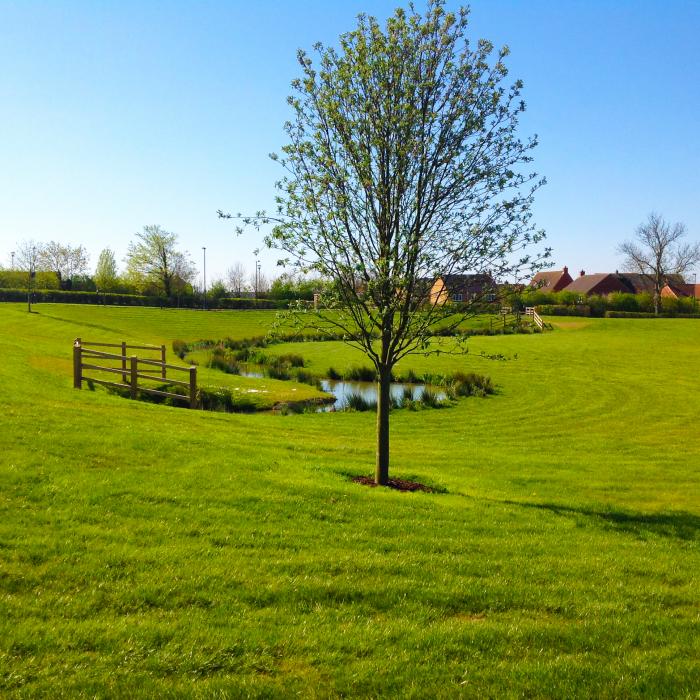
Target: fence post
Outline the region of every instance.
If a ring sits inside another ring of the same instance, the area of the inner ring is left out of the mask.
[[[161,345],[161,360],[162,364],[161,375],[164,380],[166,377],[166,347],[165,345]]]
[[[82,353],[81,338],[76,338],[73,348],[74,379],[74,388],[78,389],[82,389]]]
[[[135,399],[137,396],[137,382],[138,360],[137,356],[131,356],[130,361],[130,394],[132,399]]]
[[[128,382],[127,374],[126,372],[127,368],[126,363],[126,350],[127,346],[125,341],[122,341],[121,346],[121,352],[122,358],[121,362],[122,366],[122,382],[126,385]]]
[[[190,408],[193,409],[197,408],[197,382],[196,377],[197,371],[196,366],[190,366],[189,370],[190,384]]]

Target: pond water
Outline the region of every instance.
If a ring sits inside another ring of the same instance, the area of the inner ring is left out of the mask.
[[[325,411],[341,410],[347,406],[348,397],[354,394],[362,396],[368,402],[377,402],[377,388],[376,383],[370,382],[335,380],[320,380],[323,390],[334,395],[336,399],[335,403],[325,405],[318,410]],[[427,388],[436,393],[440,401],[445,398],[444,392],[437,388],[419,384],[392,383],[390,390],[393,399],[402,399],[405,391],[410,391],[414,400],[419,400]]]
[[[325,412],[340,410],[346,408],[350,396],[359,395],[366,401],[376,403],[377,399],[377,387],[375,382],[321,379],[322,390],[335,396],[335,401],[326,403],[318,408],[318,411]],[[439,400],[444,400],[446,396],[443,390],[437,387],[420,384],[392,383],[390,390],[393,399],[402,399],[405,392],[410,392],[413,400],[420,400],[426,388],[434,392]],[[242,366],[241,376],[264,379],[265,375],[259,366],[250,365]]]

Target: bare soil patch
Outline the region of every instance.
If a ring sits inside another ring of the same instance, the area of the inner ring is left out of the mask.
[[[397,479],[389,479],[388,484],[385,486],[399,491],[412,492],[421,491],[431,493],[438,493],[436,489],[419,482]],[[373,487],[377,486],[373,477],[367,476],[354,476],[351,480],[356,483],[367,486]]]

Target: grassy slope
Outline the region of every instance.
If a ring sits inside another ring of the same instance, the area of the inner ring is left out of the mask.
[[[492,696],[697,696],[700,686],[698,626],[700,599],[698,593],[700,504],[697,349],[700,329],[696,322],[608,320],[562,323],[558,331],[547,335],[473,339],[471,356],[410,359],[417,370],[473,369],[490,374],[501,387],[495,398],[462,400],[455,409],[393,414],[393,472],[444,486],[447,494],[403,494],[355,486],[344,475],[371,472],[374,415],[353,413],[285,416],[212,414],[161,407],[71,389],[70,344],[73,337],[171,343],[172,338],[243,337],[261,333],[272,315],[40,305],[31,317],[18,305],[0,305],[5,411],[0,419],[0,693],[12,696],[266,696],[311,695]],[[346,349],[306,343],[298,348],[317,367],[357,363]],[[489,362],[475,356],[480,351],[518,353],[512,362]]]

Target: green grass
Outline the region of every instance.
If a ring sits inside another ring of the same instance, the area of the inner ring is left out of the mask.
[[[372,471],[374,414],[243,415],[181,410],[70,388],[72,338],[160,342],[260,335],[274,316],[263,312],[198,312],[41,305],[29,316],[19,304],[0,304],[2,413],[0,475],[0,697],[374,697],[697,697],[700,692],[700,597],[698,584],[700,524],[698,322],[690,320],[554,320],[556,331],[538,336],[473,337],[467,357],[412,358],[403,364],[420,372],[474,371],[492,376],[499,393],[485,399],[461,399],[454,408],[392,415],[392,474],[446,489],[446,493],[402,493],[353,485],[347,477]],[[358,365],[358,356],[338,343],[308,343],[267,348],[266,352],[299,352],[313,369]],[[480,351],[519,356],[506,363],[479,358]]]

